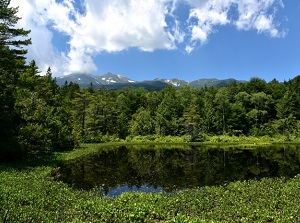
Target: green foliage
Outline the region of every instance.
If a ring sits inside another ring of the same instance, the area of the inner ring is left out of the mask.
[[[159,92],[150,92],[140,89],[124,89],[116,91],[99,90],[98,92],[91,92],[87,89],[82,89],[79,94],[75,94],[72,107],[75,130],[82,135],[82,141],[89,142],[103,142],[102,136],[111,135],[116,135],[121,139],[143,141],[150,137],[156,140],[160,137],[169,136],[183,137],[188,141],[202,141],[206,139],[202,135],[207,135],[256,136],[279,137],[280,133],[287,140],[296,140],[299,132],[296,127],[298,121],[296,109],[298,107],[289,90],[283,95],[272,91],[271,86],[275,86],[275,90],[281,91],[285,89],[285,85],[273,81],[269,83],[254,77],[249,83],[239,84],[235,83],[227,87],[201,89],[203,90],[192,89],[186,86],[181,89],[176,89],[170,86]],[[275,94],[275,99],[271,96]]]
[[[127,142],[136,142],[140,143],[147,142],[158,142],[165,143],[163,142],[172,143],[179,143],[188,142],[189,140],[189,136],[169,136],[151,135],[147,135],[145,136],[128,136],[126,139]]]
[[[107,135],[101,135],[101,133],[97,135],[89,135],[85,136],[84,141],[86,143],[99,143],[116,142],[120,142],[123,140],[117,137],[119,136],[115,135],[111,135],[105,134]]]
[[[18,8],[10,7],[10,0],[1,0],[0,3],[0,48],[1,52],[0,65],[0,71],[13,70],[17,68],[12,65],[17,65],[18,69],[19,68],[24,65],[24,55],[28,52],[21,47],[31,44],[31,39],[23,39],[26,38],[30,32],[29,30],[19,29],[21,28],[14,28],[20,18],[17,16]]]
[[[131,135],[138,136],[138,135],[142,136],[147,135],[154,134],[155,128],[155,121],[151,115],[150,111],[143,108],[139,108],[135,114],[133,114],[132,119],[129,124],[129,133],[130,131]]]
[[[1,55],[0,62],[0,131],[0,162],[12,159],[29,158],[33,156],[42,156],[47,155],[55,151],[60,151],[72,148],[76,145],[76,135],[73,130],[71,115],[71,111],[62,102],[64,97],[55,81],[52,79],[51,68],[48,69],[46,76],[41,76],[34,60],[29,65],[25,66],[25,56],[27,52],[23,47],[31,43],[30,39],[25,39],[30,32],[19,28],[14,28],[20,18],[17,16],[18,8],[9,7],[10,0],[0,0],[0,51]]]
[[[274,135],[274,137],[271,137],[267,135],[263,136],[246,136],[242,135],[236,136],[232,135],[232,136],[227,135],[213,136],[207,136],[206,139],[208,142],[212,142],[233,143],[244,143],[259,144],[263,144],[278,143],[287,141],[286,137],[283,136],[279,134],[278,135]]]
[[[17,124],[19,118],[17,113],[14,108],[15,104],[14,92],[16,87],[17,80],[20,74],[23,70],[25,66],[25,55],[27,51],[22,48],[30,43],[30,39],[25,39],[30,31],[22,30],[24,29],[14,28],[20,18],[17,16],[18,8],[9,7],[10,1],[8,0],[0,0],[0,72],[0,144],[0,163],[2,159],[13,159],[18,157],[19,148],[17,138],[17,134],[18,128]]]
[[[215,96],[215,100],[217,111],[218,116],[220,117],[219,119],[219,123],[221,123],[219,129],[222,129],[222,134],[225,134],[227,131],[227,127],[226,123],[229,104],[229,95],[228,88],[227,88],[221,87],[223,88],[219,88],[218,91]]]
[[[70,119],[71,112],[61,104],[59,98],[59,89],[55,82],[54,83],[51,77],[51,71],[48,70],[47,76],[38,76],[39,71],[33,60],[29,66],[19,79],[19,85],[15,94],[16,101],[15,108],[18,112],[20,117],[18,140],[22,149],[22,153],[25,158],[33,156],[42,156],[50,154],[55,151],[60,151],[72,148],[76,145],[76,140],[73,131],[72,123]]]

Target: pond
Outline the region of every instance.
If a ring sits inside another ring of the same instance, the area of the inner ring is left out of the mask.
[[[166,145],[111,146],[103,147],[99,144],[99,151],[64,163],[59,166],[59,172],[57,175],[59,179],[78,189],[93,190],[100,195],[112,196],[116,196],[126,191],[134,191],[155,192],[162,191],[167,193],[176,190],[199,187],[224,184],[229,182],[238,180],[259,179],[265,177],[293,177],[300,172],[300,145],[276,145],[260,147],[246,148],[240,148],[236,146],[216,146]]]

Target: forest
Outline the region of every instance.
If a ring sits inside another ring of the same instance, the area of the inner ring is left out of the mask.
[[[275,79],[269,82],[254,76],[246,83],[234,83],[226,87],[197,89],[186,86],[179,89],[169,86],[160,91],[150,91],[143,88],[125,88],[117,90],[107,90],[103,88],[95,90],[91,87],[82,89],[75,83],[65,83],[63,87],[59,87],[49,68],[46,74],[42,74],[34,61],[26,63],[26,51],[24,47],[30,44],[30,31],[14,27],[20,18],[17,16],[18,8],[9,7],[9,0],[0,0],[0,132],[0,162],[10,160],[44,156],[54,152],[68,150],[77,146],[82,142],[100,142],[130,140],[136,137],[153,137],[178,136],[183,137],[188,142],[194,142],[205,141],[207,136],[221,135],[236,136],[268,136],[273,137],[284,136],[288,140],[300,137],[300,76],[281,83]]]

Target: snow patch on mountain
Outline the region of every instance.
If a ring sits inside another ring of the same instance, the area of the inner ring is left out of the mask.
[[[171,79],[164,79],[156,78],[155,80],[164,82],[172,85],[176,87],[180,87],[184,85],[188,85],[189,82],[188,82],[184,80],[175,78]]]

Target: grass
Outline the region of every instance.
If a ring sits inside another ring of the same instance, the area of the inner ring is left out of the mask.
[[[50,174],[56,163],[83,155],[92,152],[96,152],[99,148],[99,144],[84,144],[81,149],[65,153],[58,154],[51,160],[35,163],[10,164],[0,165],[0,222],[299,222],[300,218],[300,179],[299,175],[291,179],[278,178],[246,181],[229,183],[223,186],[205,187],[179,191],[169,194],[162,193],[150,194],[129,192],[115,198],[110,198],[99,196],[97,190],[91,191],[83,191],[72,189],[65,184],[54,180]]]

